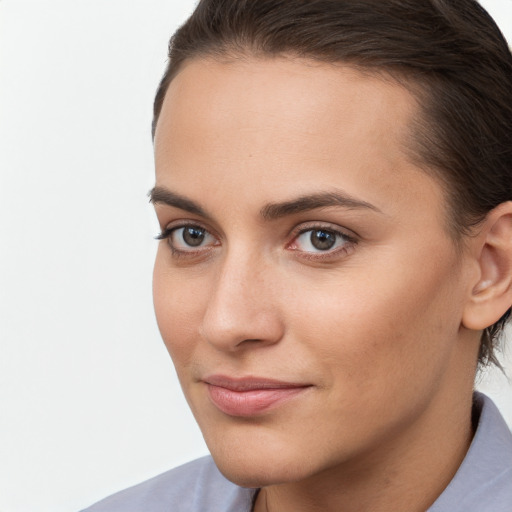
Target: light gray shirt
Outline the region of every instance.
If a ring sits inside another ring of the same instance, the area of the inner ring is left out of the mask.
[[[475,412],[480,415],[476,432],[471,445],[464,460],[452,481],[427,512],[512,512],[512,435],[493,402],[482,394],[475,393]],[[147,481],[111,496],[81,512],[250,512],[257,490],[242,488],[230,482],[221,475],[211,457],[204,457],[162,474]]]

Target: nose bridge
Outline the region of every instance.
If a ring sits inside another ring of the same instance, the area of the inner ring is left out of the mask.
[[[274,293],[272,275],[272,268],[262,255],[233,249],[227,252],[220,266],[204,316],[202,326],[202,334],[207,341],[221,350],[234,350],[246,341],[256,341],[262,343],[275,343],[282,335],[282,328]]]

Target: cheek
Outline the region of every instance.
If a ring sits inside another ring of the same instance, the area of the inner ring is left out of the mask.
[[[384,394],[389,386],[395,389],[412,382],[430,381],[425,385],[432,385],[431,379],[442,372],[457,339],[461,301],[457,294],[456,276],[448,254],[441,265],[436,261],[428,262],[423,258],[407,258],[402,262],[397,254],[390,254],[381,260],[351,268],[335,277],[309,287],[310,293],[305,295],[296,290],[290,297],[296,297],[293,309],[295,318],[294,335],[309,351],[310,357],[314,358],[327,370],[326,379],[332,383],[357,392],[357,397]]]
[[[174,272],[166,262],[167,256],[165,247],[159,246],[153,274],[153,298],[156,318],[161,335],[168,351],[177,369],[181,366],[186,366],[190,360],[196,347],[198,338],[198,326],[201,318],[205,293],[205,286],[194,286],[195,280],[189,279],[181,272]]]

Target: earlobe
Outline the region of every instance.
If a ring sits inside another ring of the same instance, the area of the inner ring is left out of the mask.
[[[477,261],[479,273],[477,282],[473,285],[470,297],[465,307],[462,322],[466,328],[474,330],[482,330],[497,322],[510,307],[512,303],[512,200],[499,205],[488,214],[481,227],[480,232],[475,238]]]

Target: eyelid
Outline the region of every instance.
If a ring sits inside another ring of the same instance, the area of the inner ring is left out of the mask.
[[[193,220],[180,219],[170,223],[154,238],[157,240],[167,240],[167,244],[172,252],[173,256],[177,258],[182,257],[192,257],[206,254],[214,247],[220,244],[218,236],[200,222]],[[214,239],[215,243],[197,247],[197,248],[184,249],[176,247],[172,242],[172,236],[174,232],[187,228],[198,228]]]
[[[330,231],[339,234],[344,237],[353,242],[357,242],[360,238],[358,234],[352,230],[329,222],[319,221],[311,221],[309,222],[302,223],[291,230],[289,237],[295,239],[300,235],[306,232],[314,230],[321,230]]]
[[[292,237],[291,241],[287,244],[287,248],[297,254],[299,257],[313,261],[321,262],[323,260],[331,260],[339,258],[354,249],[359,240],[357,235],[352,231],[337,225],[326,222],[318,222],[312,221],[298,226],[293,229],[290,235]],[[298,238],[304,234],[311,231],[325,231],[330,232],[345,239],[345,243],[340,246],[331,249],[314,251],[307,251],[291,247],[296,243]]]
[[[181,228],[192,227],[196,227],[206,231],[208,233],[217,239],[220,238],[215,231],[200,221],[195,219],[178,219],[163,225],[166,227],[162,227],[160,233],[154,237],[157,240],[162,240],[168,238],[172,232],[176,230]]]

